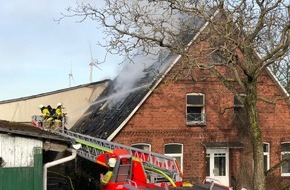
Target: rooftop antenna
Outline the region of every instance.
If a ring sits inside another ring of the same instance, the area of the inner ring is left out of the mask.
[[[91,44],[90,45],[89,43],[90,47],[91,60],[89,66],[90,64],[90,83],[92,83],[93,79],[92,72],[93,74],[93,68],[94,66],[101,70],[103,70],[101,68],[96,65],[94,60],[93,57],[92,53]]]
[[[71,81],[72,79],[74,83],[74,80],[72,72],[72,64],[71,66],[69,76],[69,87],[71,87]]]

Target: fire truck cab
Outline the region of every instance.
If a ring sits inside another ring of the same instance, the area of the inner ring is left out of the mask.
[[[182,182],[175,182],[166,172],[148,165],[139,158],[131,156],[127,150],[121,149],[117,149],[110,153],[106,153],[102,154],[97,157],[96,162],[108,168],[109,170],[108,161],[111,158],[116,158],[116,163],[113,169],[113,174],[110,180],[106,185],[102,185],[102,190],[110,190],[115,189],[126,190],[131,189],[128,187],[135,187],[136,189],[151,188],[173,187],[177,187],[182,186]]]

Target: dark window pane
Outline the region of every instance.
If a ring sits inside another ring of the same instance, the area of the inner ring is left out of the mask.
[[[202,107],[187,107],[187,113],[199,113],[199,115],[202,111]]]
[[[213,52],[211,56],[213,63],[211,64],[225,64],[225,60],[223,56],[221,56],[218,52],[214,51],[216,52]]]
[[[282,166],[282,173],[290,173],[290,161],[289,161],[283,165]],[[283,154],[282,156],[282,160],[288,157],[289,156],[290,156],[289,154]]]
[[[267,157],[268,156],[264,155],[264,171],[266,172],[268,168],[268,162]]]
[[[187,95],[187,104],[199,105],[203,105],[203,96],[197,95]]]
[[[210,176],[210,158],[208,155],[206,158],[206,176]]]
[[[202,107],[187,107],[187,121],[202,121]]]
[[[282,145],[281,143],[282,149],[282,151],[289,151],[290,153],[290,143],[283,143]]]
[[[246,113],[244,108],[242,107],[235,107],[234,109],[234,113],[238,113],[236,114],[241,113],[245,114]]]
[[[178,153],[178,154],[182,153],[182,146],[181,145],[171,144],[169,145],[165,145],[165,154]]]
[[[239,106],[243,104],[235,97],[234,98],[234,104],[235,106],[239,105]]]
[[[269,152],[269,144],[263,144],[263,152]]]
[[[214,176],[225,176],[226,174],[226,160],[225,155],[219,155],[215,154],[214,163]]]

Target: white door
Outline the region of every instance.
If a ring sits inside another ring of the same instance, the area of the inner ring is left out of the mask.
[[[220,148],[218,149],[207,149],[206,152],[207,156],[206,157],[206,173],[207,177],[212,178],[219,181],[222,185],[229,186],[229,152],[228,148]]]

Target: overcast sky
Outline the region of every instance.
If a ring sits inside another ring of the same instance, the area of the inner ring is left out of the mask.
[[[71,82],[71,86],[90,83],[90,43],[94,59],[102,60],[105,51],[96,45],[97,41],[102,39],[102,31],[96,28],[96,24],[91,21],[87,21],[83,23],[78,23],[76,18],[68,18],[59,23],[55,22],[54,19],[59,18],[61,12],[65,12],[65,8],[71,5],[75,5],[77,1],[69,0],[32,0],[28,1],[24,0],[14,0],[8,1],[4,0],[0,0],[0,73],[0,84],[1,88],[0,101],[28,96],[52,91],[69,87],[69,74],[71,70],[74,78]],[[116,74],[121,69],[116,58],[111,58],[104,64],[99,65],[102,71],[96,68],[93,71],[93,82],[105,79],[113,79]]]

